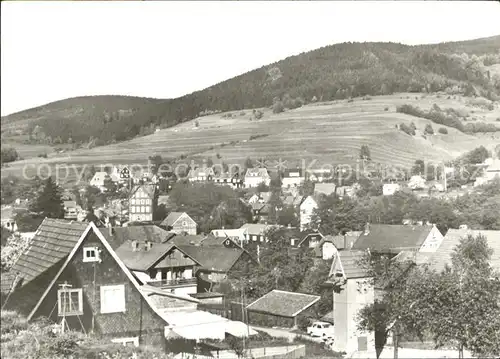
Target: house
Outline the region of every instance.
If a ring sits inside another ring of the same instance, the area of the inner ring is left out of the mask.
[[[168,290],[175,294],[193,294],[197,292],[197,281],[194,275],[195,268],[199,263],[171,242],[163,243],[158,243],[146,238],[142,238],[139,240],[128,240],[116,249],[116,253],[123,262],[141,284],[146,284],[163,289]]]
[[[303,184],[305,180],[305,176],[302,170],[300,169],[287,169],[284,173],[282,180],[282,187],[285,188],[299,187]]]
[[[119,182],[123,183],[129,181],[131,178],[131,173],[128,167],[126,166],[121,167],[123,168],[117,168]]]
[[[139,185],[133,188],[129,197],[129,220],[133,222],[149,222],[153,221],[153,213],[156,208],[157,194],[157,189],[155,185],[147,184]]]
[[[189,182],[202,182],[211,181],[214,179],[215,175],[213,168],[196,168],[190,170],[187,177],[188,177]]]
[[[468,236],[469,235],[476,237],[480,235],[484,236],[487,242],[489,247],[493,249],[490,260],[490,264],[495,271],[500,271],[500,230],[471,230],[467,228],[463,228],[461,229],[449,229],[437,250],[433,253],[429,260],[431,268],[441,272],[447,265],[451,267],[451,260],[452,254],[456,246],[460,243],[460,239]]]
[[[156,310],[152,302],[141,290],[139,284],[117,255],[110,244],[95,225],[46,218],[39,227],[28,251],[20,257],[11,270],[15,276],[10,286],[8,298],[3,302],[5,309],[16,310],[31,320],[42,316],[59,323],[63,320],[69,329],[93,333],[121,343],[158,345],[164,342],[164,334],[167,323]],[[178,300],[187,302],[187,298]]]
[[[314,194],[316,195],[320,195],[320,194],[324,195],[329,196],[335,193],[336,187],[337,186],[333,183],[315,183],[314,186]]]
[[[215,229],[211,231],[211,235],[212,235],[217,238],[228,238],[237,243],[241,245],[247,240],[248,230],[247,228],[231,229],[227,229],[221,228],[223,229]]]
[[[59,323],[63,321],[67,328],[94,334],[125,345],[142,345],[161,346],[165,344],[165,339],[173,336],[196,340],[205,339],[222,339],[228,334],[240,337],[254,334],[252,330],[242,323],[230,321],[219,316],[197,310],[199,300],[187,295],[178,294],[147,284],[141,284],[116,253],[115,248],[122,245],[121,240],[125,237],[115,236],[113,232],[105,235],[92,223],[86,224],[46,218],[38,229],[29,250],[19,258],[12,268],[12,275],[2,277],[2,289],[8,288],[7,298],[2,303],[7,310],[15,310],[24,315],[30,321],[42,316]],[[196,322],[195,318],[205,320]],[[9,284],[4,277],[11,280]],[[115,229],[107,228],[111,232]]]
[[[443,240],[443,236],[439,230],[435,225],[397,225],[371,224],[367,223],[364,230],[353,245],[353,250],[368,250],[373,253],[390,254],[395,255],[402,251],[409,250],[424,252],[435,252]]]
[[[488,161],[487,166],[482,176],[476,178],[474,185],[475,187],[486,184],[487,183],[494,180],[496,178],[500,178],[500,159],[490,159],[492,160]]]
[[[321,258],[324,260],[329,260],[333,258],[340,250],[347,250],[352,249],[354,243],[360,235],[362,233],[358,231],[350,231],[342,235],[338,235],[334,236],[330,235],[325,236],[318,244],[315,250],[316,252],[316,257]]]
[[[385,183],[387,184],[383,184],[383,195],[386,196],[390,196],[395,194],[396,192],[401,190],[401,186],[397,183]]]
[[[356,183],[351,186],[340,186],[336,187],[336,195],[340,198],[347,197],[351,197],[355,196],[356,192],[360,189],[360,185]]]
[[[365,251],[346,250],[338,252],[338,255],[334,257],[330,271],[327,283],[333,287],[333,308],[334,336],[333,351],[346,352],[346,357],[350,357],[354,352],[365,352],[374,347],[375,343],[375,336],[373,332],[367,332],[358,330],[357,323],[359,311],[366,306],[374,303],[375,295],[375,290],[368,271],[359,263],[365,254]]]
[[[167,228],[167,230],[180,234],[181,233],[186,233],[190,235],[197,235],[197,223],[185,212],[172,212],[161,222],[160,226]]]
[[[266,186],[270,186],[271,178],[266,168],[248,168],[245,174],[244,183],[244,188],[253,188],[258,187],[263,182]]]
[[[312,217],[314,212],[318,207],[318,203],[316,201],[313,197],[314,196],[308,196],[300,205],[300,230],[305,230],[311,222]]]
[[[289,238],[291,247],[300,248],[316,248],[324,236],[318,231],[310,229],[302,231],[294,229],[290,229],[284,234]]]
[[[105,181],[111,178],[109,176],[106,171],[105,173],[104,171],[100,171],[95,173],[89,184],[94,187],[98,188],[102,192],[106,191],[105,185]]]
[[[264,224],[250,224],[248,223],[243,225],[239,228],[245,230],[245,237],[246,235],[245,241],[247,242],[251,241],[256,242],[267,242],[267,231],[274,227],[273,226]]]
[[[1,211],[1,227],[5,228],[11,232],[17,232],[18,228],[17,224],[15,220],[15,215],[14,210],[12,206],[2,206]]]
[[[81,206],[77,206],[76,201],[63,201],[64,213],[64,218],[67,219],[72,219],[76,220],[78,215],[79,210],[81,210]]]
[[[234,189],[244,188],[244,180],[240,177],[239,173],[229,174],[231,173],[222,173],[220,174],[216,174],[213,178],[215,184],[224,185],[228,186]]]
[[[422,176],[418,175],[415,175],[411,177],[408,183],[408,187],[413,190],[424,189],[426,188],[426,181]]]
[[[271,327],[278,327],[297,328],[298,322],[298,317],[320,300],[320,296],[302,293],[283,291],[275,289],[250,304],[246,307],[249,323],[256,325]]]
[[[195,259],[198,264],[196,267],[196,276],[198,280],[198,293],[211,292],[214,285],[226,279],[229,273],[233,270],[237,270],[245,267],[245,266],[254,264],[255,262],[249,253],[231,240],[226,239],[222,241],[204,240],[200,245],[182,245],[178,247],[191,258]]]

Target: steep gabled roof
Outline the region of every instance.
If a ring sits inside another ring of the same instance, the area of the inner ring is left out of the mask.
[[[358,250],[364,250],[368,249],[373,252],[388,253],[398,253],[405,250],[419,249],[433,228],[432,226],[397,225],[370,224],[368,233],[362,232],[358,239],[354,244],[353,249]]]
[[[57,219],[45,218],[38,228],[29,248],[18,260],[11,269],[11,273],[19,273],[19,277],[22,278],[22,286],[27,284],[63,259],[68,256],[75,245],[88,229],[89,224],[85,223],[61,220]]]
[[[193,219],[185,212],[171,212],[161,223],[161,225],[167,227],[172,226],[184,215],[190,219],[191,220]]]
[[[470,235],[477,237],[479,234],[485,237],[489,246],[493,249],[493,252],[490,261],[491,266],[496,270],[500,272],[500,231],[496,230],[479,230],[457,229],[449,229],[438,249],[433,254],[430,260],[431,268],[440,271],[444,269],[446,265],[451,265],[451,260],[455,247],[460,243],[460,239]]]
[[[202,235],[185,235],[181,234],[174,237],[170,240],[173,243],[178,246],[183,245],[200,245],[206,237]]]
[[[27,317],[29,321],[37,311],[40,306],[47,295],[55,284],[74,256],[90,231],[93,231],[120,268],[125,274],[134,287],[139,292],[146,302],[160,318],[162,318],[161,314],[150,298],[141,290],[140,285],[129,270],[117,255],[106,239],[92,221],[86,228],[84,233],[73,246],[73,247],[60,267],[57,273],[43,293],[38,302],[31,312]]]
[[[142,184],[144,185],[139,185],[134,187],[130,193],[130,197],[134,195],[141,187],[145,193],[151,198],[153,198],[155,194],[156,190],[156,189],[155,185],[151,184]]]
[[[279,316],[286,317],[294,317],[313,305],[320,300],[320,296],[308,294],[277,290],[273,290],[247,306],[247,310]]]
[[[348,250],[343,251],[339,251],[334,260],[331,267],[329,274],[329,282],[333,282],[339,270],[344,275],[346,279],[361,278],[367,278],[369,275],[368,270],[364,268],[360,263],[366,253],[364,251]]]

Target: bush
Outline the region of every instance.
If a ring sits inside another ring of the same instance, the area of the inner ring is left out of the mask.
[[[347,103],[351,103],[354,102],[354,99],[351,98],[347,100]]]
[[[438,132],[442,134],[448,134],[448,130],[446,128],[442,127],[440,128],[439,128]]]
[[[448,114],[442,112],[440,108],[436,105],[434,105],[432,110],[428,112],[422,110],[419,108],[406,104],[397,107],[396,111],[401,113],[405,113],[417,117],[424,118],[430,120],[435,123],[444,125],[455,128],[461,131],[461,132],[465,132],[465,129],[462,123],[456,116],[452,114],[448,115]]]
[[[390,108],[386,107],[385,106],[384,111],[388,111],[389,109]]]
[[[403,123],[399,125],[399,129],[407,134],[411,136],[414,136],[416,133],[414,129],[410,126],[407,125]]]
[[[273,105],[272,109],[273,113],[277,114],[278,113],[284,112],[284,106],[282,102],[280,101],[276,101]]]
[[[434,129],[433,131],[432,125],[428,124],[427,124],[425,128],[424,132],[427,136],[427,134],[431,135],[434,134]]]
[[[261,110],[257,110],[254,114],[256,119],[261,119],[263,116],[263,112]]]
[[[44,154],[38,154],[38,157],[41,158],[47,158],[47,153],[42,153]]]
[[[197,119],[195,122],[195,127],[199,127],[199,122]]]

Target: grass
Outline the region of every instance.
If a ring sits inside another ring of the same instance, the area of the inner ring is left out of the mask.
[[[238,116],[229,118],[218,113],[198,118],[199,128],[193,129],[194,120],[163,130],[151,135],[116,144],[89,149],[80,149],[62,154],[51,153],[47,159],[33,158],[12,163],[2,171],[2,176],[10,174],[21,175],[24,166],[30,165],[26,173],[33,176],[38,165],[46,164],[52,168],[56,165],[74,165],[77,170],[86,164],[146,164],[149,156],[157,154],[167,157],[179,157],[183,155],[188,159],[199,157],[216,157],[217,153],[226,164],[241,163],[249,156],[254,160],[261,158],[287,160],[287,166],[299,164],[302,159],[308,164],[315,159],[317,164],[355,164],[362,144],[369,146],[374,163],[410,167],[416,159],[439,162],[449,160],[480,145],[486,146],[500,142],[500,132],[482,136],[465,134],[449,127],[447,135],[438,134],[422,139],[423,129],[432,121],[394,112],[396,106],[408,103],[428,110],[435,102],[442,108],[470,109],[466,98],[448,99],[444,96],[428,95],[423,99],[421,95],[395,94],[397,95],[371,97],[370,102],[357,98],[352,102],[343,101],[314,104],[274,115],[270,109],[262,109],[264,115],[261,120],[250,121]],[[417,136],[410,137],[394,127],[397,124],[414,121],[417,127]],[[500,110],[489,111],[477,109],[494,123]],[[67,180],[73,183],[76,176],[73,170]],[[64,177],[64,170],[60,169],[60,176]]]

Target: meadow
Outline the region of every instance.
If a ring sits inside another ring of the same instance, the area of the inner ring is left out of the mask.
[[[316,159],[316,165],[357,164],[361,145],[366,145],[370,148],[372,161],[377,164],[409,167],[418,159],[438,163],[452,159],[482,144],[490,149],[500,143],[500,132],[481,134],[466,134],[447,126],[448,134],[438,133],[438,129],[445,126],[435,124],[428,120],[396,112],[396,106],[410,104],[428,110],[435,104],[442,108],[454,108],[469,116],[467,120],[499,124],[500,110],[497,103],[492,111],[473,106],[471,99],[446,95],[405,93],[392,95],[317,103],[275,114],[268,108],[260,109],[265,113],[259,121],[252,116],[252,110],[230,111],[231,117],[226,114],[216,114],[197,118],[170,128],[160,130],[153,134],[114,144],[87,149],[80,149],[63,153],[50,153],[48,158],[30,158],[12,163],[2,170],[2,177],[9,174],[20,175],[24,172],[31,177],[40,168],[42,174],[58,165],[72,165],[80,169],[83,165],[118,164],[147,164],[148,157],[155,155],[195,160],[211,157],[215,163],[222,161],[228,164],[243,163],[248,156],[253,159],[286,160],[288,166],[299,165],[303,159],[309,164]],[[395,126],[404,123],[409,125],[413,121],[417,128],[415,136],[407,135]],[[434,135],[424,135],[424,127],[430,123],[434,129]],[[67,179],[69,185],[74,182],[77,174],[71,173]]]

